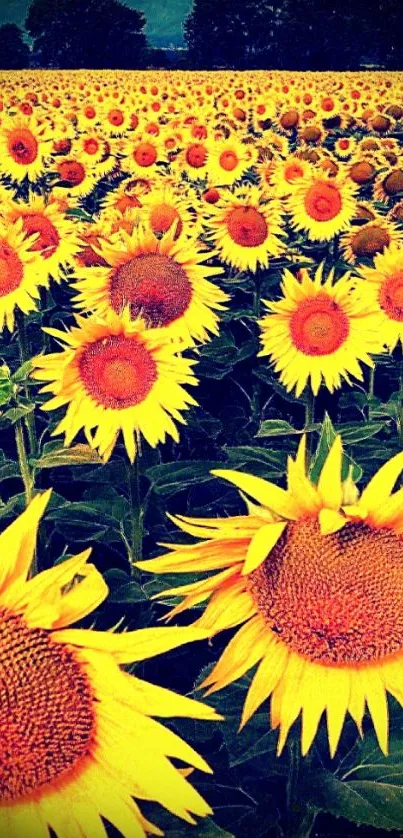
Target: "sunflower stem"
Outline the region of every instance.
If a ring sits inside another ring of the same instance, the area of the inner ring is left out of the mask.
[[[19,466],[25,493],[26,505],[27,507],[32,499],[33,487],[33,482],[29,464],[27,452],[24,435],[24,430],[22,422],[20,418],[15,424],[15,435]]]
[[[21,365],[30,359],[30,352],[28,339],[27,337],[26,322],[24,314],[22,312],[17,314],[17,335]],[[31,456],[36,456],[38,449],[38,445],[35,422],[34,412],[30,412],[24,418],[28,436],[30,452]],[[26,398],[29,400],[30,398],[29,392],[27,387],[24,388]]]
[[[300,744],[298,740],[292,739],[289,743],[289,773],[287,785],[287,810],[288,820],[286,834],[288,838],[309,838],[317,816],[317,811],[314,809],[301,798],[300,789],[300,773],[301,761]]]
[[[306,449],[306,457],[307,461],[306,464],[307,472],[309,469],[313,444],[313,439],[312,432],[309,430],[314,423],[315,411],[315,397],[312,391],[308,388],[306,395],[305,406],[305,410],[304,431],[308,433],[308,437]]]
[[[128,556],[131,568],[131,574],[134,578],[139,572],[135,565],[136,562],[141,561],[142,557],[143,529],[143,524],[144,512],[141,495],[140,482],[140,452],[137,451],[134,463],[128,467],[129,498],[131,507],[131,542],[129,545]]]
[[[402,348],[400,348],[399,363],[399,392],[398,413],[397,426],[400,446],[403,450],[403,355]]]
[[[259,318],[260,314],[260,304],[261,284],[259,272],[255,274],[254,282],[253,305],[253,313],[256,318]]]

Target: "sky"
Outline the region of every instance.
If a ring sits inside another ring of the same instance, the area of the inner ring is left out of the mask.
[[[182,25],[192,6],[192,0],[126,0],[126,4],[143,11],[147,19],[146,33],[152,45],[160,47],[166,47],[170,45],[179,46],[183,45],[183,38]],[[22,27],[31,0],[0,0],[0,26],[4,23],[13,22]]]

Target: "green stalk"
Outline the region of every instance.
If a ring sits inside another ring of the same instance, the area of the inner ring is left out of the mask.
[[[399,394],[398,411],[397,424],[399,443],[401,448],[403,449],[403,361],[402,350],[400,350],[399,371]]]
[[[253,315],[258,319],[260,315],[260,305],[261,283],[259,273],[258,271],[255,275],[254,282],[253,306]]]
[[[27,507],[32,499],[33,489],[33,482],[28,459],[24,436],[24,430],[22,422],[20,418],[15,424],[15,437],[20,471],[25,493],[26,505]]]
[[[305,410],[304,431],[308,433],[308,436],[306,450],[306,457],[307,461],[306,466],[308,472],[309,469],[313,445],[313,433],[307,430],[313,425],[315,417],[315,397],[312,390],[308,389],[307,392],[305,404]]]
[[[27,336],[25,315],[23,313],[19,313],[16,319],[17,321],[17,334],[21,364],[23,364],[30,359],[30,350]],[[38,454],[38,444],[36,430],[34,412],[28,414],[24,417],[28,435],[30,454],[33,458]],[[25,394],[28,400],[29,398],[29,393],[28,388],[25,388]]]
[[[287,807],[288,821],[286,833],[287,838],[308,838],[311,834],[317,815],[317,811],[301,799],[299,788],[301,762],[300,743],[296,738],[289,741],[289,773],[287,785]]]
[[[127,466],[128,478],[129,497],[131,508],[131,544],[127,543],[128,553],[132,576],[135,577],[138,573],[135,563],[142,560],[142,550],[144,529],[143,527],[144,511],[141,494],[140,485],[140,455],[138,451],[133,464]]]

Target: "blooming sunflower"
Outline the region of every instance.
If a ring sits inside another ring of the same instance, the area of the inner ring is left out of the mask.
[[[264,268],[268,266],[270,256],[277,256],[285,247],[278,237],[282,231],[280,224],[281,212],[279,203],[273,199],[268,201],[257,186],[247,185],[231,192],[222,190],[220,202],[209,206],[208,224],[209,228],[208,236],[212,239],[224,262],[242,270],[256,271],[259,265]]]
[[[57,279],[61,265],[71,265],[79,248],[79,242],[74,223],[65,216],[56,201],[46,203],[43,197],[32,195],[27,203],[17,202],[11,202],[4,208],[4,218],[7,223],[13,223],[21,218],[24,235],[31,238],[30,250],[38,253],[39,258],[36,266],[43,283],[47,282],[49,275]]]
[[[59,196],[61,189],[68,189],[69,193],[76,197],[86,197],[96,187],[96,175],[90,163],[86,163],[74,157],[67,157],[57,161],[56,167],[59,180],[53,189],[54,195]],[[64,186],[59,186],[60,181]]]
[[[360,732],[366,704],[371,715],[381,749],[386,754],[388,746],[387,691],[402,704],[403,628],[401,624],[403,588],[402,550],[403,544],[403,489],[391,493],[403,466],[403,453],[396,455],[377,472],[360,497],[352,481],[341,482],[342,448],[340,437],[336,437],[322,468],[317,486],[306,475],[304,438],[295,460],[289,458],[287,491],[254,475],[228,470],[212,472],[238,487],[253,503],[247,502],[249,514],[221,519],[175,517],[176,524],[187,533],[207,540],[189,545],[169,545],[173,550],[162,557],[139,563],[139,568],[159,573],[219,571],[214,575],[164,593],[185,597],[169,616],[210,599],[204,613],[193,625],[213,634],[242,624],[202,686],[218,691],[258,664],[245,701],[241,725],[245,724],[264,700],[271,696],[271,727],[279,728],[278,753],[282,750],[292,724],[302,714],[302,752],[306,755],[313,741],[322,715],[326,712],[330,753],[335,754],[347,712],[352,716]]]
[[[0,582],[1,643],[0,648],[2,699],[0,714],[0,730],[2,745],[0,795],[0,831],[2,835],[48,838],[51,829],[58,838],[73,834],[93,838],[106,835],[103,817],[115,825],[123,836],[144,838],[146,833],[163,834],[143,817],[134,797],[155,800],[175,814],[193,823],[192,814],[204,816],[210,813],[208,805],[169,761],[173,756],[207,772],[209,766],[183,740],[150,717],[178,715],[212,720],[215,714],[207,706],[145,682],[121,670],[119,665],[144,660],[206,635],[191,629],[146,629],[118,634],[67,627],[91,612],[107,597],[108,589],[95,567],[87,562],[90,549],[28,579],[38,526],[51,492],[36,496],[23,514],[0,534],[1,567]]]
[[[11,177],[15,181],[20,182],[27,177],[31,182],[36,181],[43,171],[45,161],[49,152],[49,143],[51,139],[48,128],[45,124],[39,125],[34,116],[29,117],[10,117],[3,120],[0,129],[0,172]]]
[[[39,286],[45,284],[43,276],[40,272],[40,257],[34,248],[36,235],[27,237],[22,225],[22,220],[18,219],[14,224],[7,224],[7,228],[0,225],[0,331],[6,326],[10,332],[14,330],[15,316],[15,308],[20,309],[25,315],[37,309],[36,301],[39,297]]]
[[[149,230],[139,227],[129,236],[124,230],[120,230],[121,242],[103,243],[99,251],[110,267],[94,269],[75,285],[79,292],[76,303],[81,309],[94,311],[102,315],[109,311],[121,312],[127,306],[132,318],[142,317],[148,326],[163,328],[169,337],[181,340],[187,346],[195,340],[206,341],[209,333],[218,334],[218,313],[229,297],[206,278],[223,272],[220,267],[211,267],[201,264],[211,253],[200,252],[193,242],[175,241],[175,227],[171,228],[162,238],[158,238]]]
[[[182,411],[197,403],[183,388],[183,384],[194,385],[198,383],[192,371],[195,361],[175,355],[175,343],[167,341],[161,330],[143,330],[141,321],[131,323],[127,309],[120,318],[111,310],[104,319],[76,317],[77,326],[66,332],[51,328],[45,330],[61,342],[64,351],[35,358],[33,377],[50,383],[44,386],[40,392],[50,392],[55,396],[44,406],[44,410],[53,410],[68,404],[66,415],[52,434],[65,433],[65,446],[69,445],[79,431],[83,429],[90,446],[97,449],[106,461],[112,452],[121,430],[129,459],[135,460],[141,434],[153,448],[160,442],[164,442],[167,435],[179,441],[179,433],[173,420],[183,423]]]
[[[375,256],[373,268],[362,265],[357,267],[357,272],[365,281],[364,287],[358,286],[365,297],[379,307],[380,315],[380,329],[383,339],[389,350],[393,350],[399,340],[403,343],[403,249],[394,243]]]
[[[363,377],[359,362],[374,366],[369,354],[382,352],[382,342],[379,336],[379,317],[376,312],[376,306],[362,294],[354,293],[355,283],[347,272],[334,284],[334,269],[323,282],[323,262],[312,280],[306,270],[301,271],[298,279],[288,270],[284,270],[282,286],[283,298],[276,302],[265,302],[270,313],[260,321],[262,349],[259,355],[269,355],[275,364],[274,368],[287,390],[295,389],[298,398],[310,379],[312,391],[316,395],[323,379],[325,385],[331,392],[341,386],[342,377],[349,381],[350,374],[362,381]]]
[[[373,220],[359,227],[358,229],[354,226],[340,238],[340,245],[345,259],[350,263],[354,264],[359,260],[365,258],[370,259],[375,258],[377,254],[382,253],[384,249],[401,241],[401,231],[395,222],[389,218],[378,215]]]
[[[175,227],[174,239],[196,237],[201,228],[201,221],[192,209],[190,202],[167,183],[158,189],[153,190],[142,198],[142,218],[155,235],[161,235],[168,232],[174,223]]]
[[[219,186],[232,184],[239,180],[246,171],[255,163],[257,155],[255,147],[248,145],[242,144],[234,134],[230,137],[219,142],[209,142],[207,146],[209,150],[207,166],[209,178],[213,185]]]
[[[331,239],[337,234],[348,227],[355,211],[355,187],[351,182],[313,171],[305,177],[296,181],[287,202],[288,209],[291,215],[291,223],[296,229],[305,231],[311,240],[325,241]]]

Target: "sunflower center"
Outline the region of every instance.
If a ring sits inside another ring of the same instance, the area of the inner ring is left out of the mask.
[[[347,316],[335,301],[324,294],[320,294],[315,297],[301,302],[291,318],[290,324],[291,336],[294,344],[302,353],[313,356],[330,354],[336,351],[345,341],[349,332],[349,325]]]
[[[262,213],[261,213],[253,207],[245,206],[243,207],[236,207],[230,211],[226,221],[228,233],[233,241],[237,244],[244,247],[258,247],[264,243],[268,235],[268,226]]]
[[[333,219],[338,215],[342,207],[341,197],[338,189],[334,185],[326,183],[314,183],[308,190],[305,196],[304,201],[305,208],[308,215],[315,220],[319,222],[325,222]]]
[[[20,616],[2,608],[0,612],[0,803],[8,805],[37,792],[44,786],[60,778],[90,753],[95,732],[94,697],[85,672],[70,650],[65,645],[53,643],[45,629],[30,629]]]
[[[325,664],[367,664],[403,649],[403,567],[401,559],[403,544],[403,537],[385,529],[375,530],[361,522],[348,524],[337,533],[322,536],[317,521],[302,521],[289,523],[282,537],[263,564],[248,577],[251,593],[258,609],[275,633],[294,651],[313,661]]]
[[[99,340],[87,346],[81,356],[79,364],[81,378],[87,391],[96,401],[104,407],[115,409],[122,409],[134,406],[144,401],[151,389],[157,377],[157,368],[154,360],[143,344],[139,342],[136,336],[126,336],[118,335]]]
[[[23,278],[23,265],[16,252],[5,243],[0,243],[0,297],[6,296],[19,287]]]
[[[303,168],[297,163],[291,163],[286,166],[284,173],[284,177],[287,182],[291,182],[302,177],[303,175]]]
[[[135,161],[139,166],[144,167],[148,167],[152,165],[156,162],[157,158],[157,151],[154,145],[150,143],[141,143],[133,150],[133,157]]]
[[[192,298],[192,286],[183,267],[172,258],[163,254],[149,254],[145,253],[135,257],[116,269],[112,275],[110,287],[110,297],[111,305],[118,314],[125,306],[129,306],[132,319],[141,315],[151,327],[167,326],[185,313],[188,308]]]
[[[179,214],[175,207],[165,203],[162,203],[152,209],[149,216],[149,220],[150,226],[154,233],[164,233],[168,231],[174,222],[177,222],[174,239],[177,239],[181,234],[183,227]]]
[[[393,319],[399,321],[403,321],[403,271],[398,271],[393,275],[388,277],[383,283],[380,290],[379,301],[381,308]]]
[[[70,161],[64,161],[59,164],[58,169],[61,180],[66,182],[72,186],[76,186],[82,183],[85,178],[85,170],[83,165],[77,161],[72,160]]]
[[[99,148],[99,142],[94,138],[89,138],[84,141],[84,150],[87,154],[92,155],[96,154]]]
[[[186,152],[186,160],[188,164],[192,167],[196,168],[200,168],[204,166],[206,162],[207,158],[207,152],[204,145],[200,144],[194,144],[189,147]]]
[[[238,158],[235,152],[227,150],[227,151],[222,152],[219,158],[219,164],[221,168],[227,171],[233,171],[237,167],[238,163]]]
[[[36,159],[38,152],[38,144],[35,138],[29,129],[22,128],[11,132],[8,141],[8,149],[10,154],[18,165],[28,165],[33,163]]]
[[[23,227],[28,236],[35,234],[39,234],[37,238],[29,249],[32,251],[40,251],[43,258],[46,259],[50,258],[56,251],[60,241],[59,233],[49,219],[42,215],[33,213],[23,216]]]
[[[117,126],[121,126],[124,121],[124,116],[122,112],[118,109],[112,109],[108,114],[108,119],[111,124]]]
[[[356,256],[374,256],[377,252],[382,252],[384,248],[388,246],[390,242],[390,237],[386,228],[366,225],[355,234],[351,242],[351,249]]]

